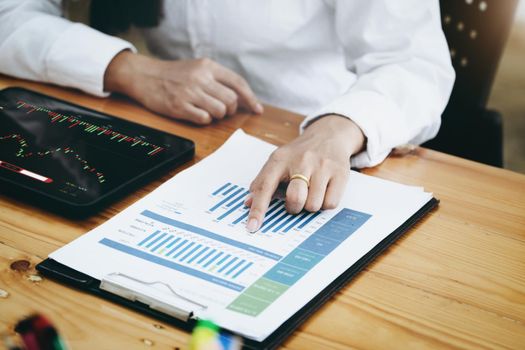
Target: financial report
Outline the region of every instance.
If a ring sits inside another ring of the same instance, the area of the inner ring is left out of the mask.
[[[112,274],[122,277],[129,288],[192,312],[196,318],[210,318],[223,327],[259,341],[265,338],[340,275],[408,219],[431,199],[432,195],[421,188],[389,182],[352,171],[343,199],[336,209],[316,212],[302,212],[293,216],[286,211],[283,198],[277,195],[272,200],[261,227],[256,233],[248,233],[245,227],[249,210],[244,204],[250,184],[275,147],[237,130],[221,148],[197,164],[183,171],[105,223],[51,254],[50,258],[100,280]]]

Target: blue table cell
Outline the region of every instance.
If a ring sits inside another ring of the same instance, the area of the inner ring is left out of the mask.
[[[300,248],[322,255],[327,255],[337,247],[341,243],[339,242],[321,235],[314,234],[298,246]]]
[[[332,239],[341,242],[345,240],[364,224],[371,216],[371,215],[364,213],[345,208],[344,208],[319,229],[315,233],[315,235],[321,235]]]
[[[296,248],[281,262],[304,269],[309,270],[324,258],[324,255],[322,255],[306,250],[300,248]]]
[[[307,271],[296,267],[287,265],[282,263],[279,263],[276,265],[264,275],[265,278],[281,283],[288,286],[292,285],[302,277]]]

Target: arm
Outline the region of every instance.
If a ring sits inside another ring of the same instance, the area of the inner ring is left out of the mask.
[[[343,46],[348,69],[356,74],[356,79],[347,91],[320,110],[307,117],[302,126],[304,132],[297,139],[275,151],[251,185],[251,196],[245,204],[251,207],[246,230],[253,232],[260,227],[272,196],[280,182],[289,181],[286,193],[286,205],[289,212],[298,214],[303,208],[309,211],[335,208],[344,192],[348,177],[350,156],[354,166],[361,167],[376,165],[383,161],[393,147],[409,142],[420,143],[434,136],[439,128],[441,114],[447,102],[452,88],[454,77],[445,39],[440,24],[438,1],[404,0],[394,1],[386,0],[335,0],[334,7],[336,31]],[[310,182],[299,179],[289,180],[295,174],[303,174]]]
[[[105,96],[103,81],[106,68],[112,59],[121,51],[127,49],[135,50],[131,44],[118,38],[106,35],[79,23],[73,23],[61,17],[61,0],[2,0],[0,4],[0,72],[6,74],[26,79],[52,83],[64,86],[73,87],[98,96]]]
[[[240,106],[259,114],[263,112],[263,108],[248,84],[241,76],[227,68],[207,58],[197,59],[165,61],[137,54],[127,51],[122,51],[112,60],[107,69],[104,78],[104,85],[106,90],[125,94],[135,99],[151,110],[173,118],[188,120],[198,124],[208,124],[214,119],[221,119],[227,115],[233,115]]]
[[[441,114],[445,107],[451,92],[455,75],[451,64],[446,41],[441,28],[439,5],[438,1],[426,1],[410,0],[394,1],[382,0],[358,1],[338,0],[335,4],[335,25],[339,38],[345,49],[347,68],[356,74],[357,78],[354,84],[343,94],[318,111],[309,116],[303,124],[303,128],[320,115],[334,113],[351,118],[360,127],[367,139],[366,149],[353,157],[353,166],[360,167],[374,166],[382,162],[394,147],[407,143],[419,144],[434,137],[439,130]]]
[[[185,119],[201,124],[210,123],[213,118],[218,119],[236,112],[238,105],[245,107],[257,113],[262,113],[262,107],[244,79],[234,72],[207,59],[193,60],[165,61],[144,56],[135,53],[136,49],[128,42],[112,36],[106,35],[80,23],[73,23],[61,17],[61,0],[1,0],[0,5],[0,73],[11,75],[21,78],[51,83],[76,88],[97,96],[107,96],[109,92],[119,92],[134,98],[151,110],[174,118]]]

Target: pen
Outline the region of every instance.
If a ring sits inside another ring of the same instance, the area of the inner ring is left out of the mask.
[[[241,349],[242,343],[240,337],[233,335],[219,332],[219,326],[208,320],[199,320],[192,333],[192,337],[190,343],[190,350],[237,350]]]
[[[33,329],[32,320],[35,316],[31,316],[31,317],[24,319],[17,323],[15,327],[15,332],[19,333],[25,346],[26,350],[41,350],[41,349],[38,343],[37,337]]]
[[[15,329],[21,336],[27,350],[65,350],[66,348],[64,341],[61,338],[56,330],[48,319],[40,315],[34,315],[21,321],[16,325]]]

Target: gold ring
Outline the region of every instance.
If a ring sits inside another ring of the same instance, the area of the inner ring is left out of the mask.
[[[301,174],[295,174],[290,177],[290,182],[295,179],[298,179],[304,181],[306,184],[308,188],[310,184],[310,183],[309,179],[305,176]]]

